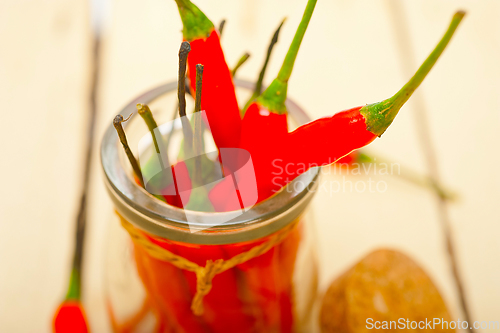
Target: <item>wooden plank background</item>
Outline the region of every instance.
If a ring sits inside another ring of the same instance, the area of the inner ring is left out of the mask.
[[[493,0],[425,0],[421,1],[377,0],[319,1],[305,39],[290,83],[289,94],[313,117],[328,115],[340,110],[381,100],[396,92],[410,76],[402,60],[397,30],[407,24],[416,63],[420,63],[439,40],[455,9],[466,9],[468,14],[449,47],[416,95],[427,107],[431,139],[438,153],[438,167],[445,184],[459,193],[460,199],[449,207],[461,269],[474,320],[499,320],[500,278],[500,220],[499,215],[500,177],[494,168],[500,164],[500,156],[495,145],[499,141],[500,37],[500,2]],[[0,223],[0,332],[49,332],[50,315],[64,291],[80,180],[83,137],[87,112],[90,71],[91,33],[87,4],[84,0],[18,1],[0,2],[0,96],[4,106],[0,145],[3,158],[0,170],[5,177],[1,188]],[[379,247],[399,248],[415,258],[429,273],[444,295],[453,313],[460,317],[455,286],[451,277],[434,195],[392,176],[371,173],[364,175],[339,174],[323,175],[328,190],[337,181],[366,182],[370,180],[387,184],[385,193],[319,191],[313,204],[317,222],[322,287],[372,249]],[[114,0],[103,32],[99,98],[98,141],[118,110],[139,93],[176,77],[181,24],[174,1],[156,0]],[[261,65],[270,36],[283,17],[288,17],[269,69],[268,82],[277,72],[302,13],[305,0],[197,0],[198,4],[215,23],[227,18],[223,41],[228,62],[233,65],[244,51],[253,55],[239,72],[239,77],[252,80]],[[93,163],[92,190],[87,248],[84,300],[94,332],[109,332],[104,303],[102,279],[107,225],[113,209],[105,192],[96,149]],[[402,110],[393,127],[370,147],[370,151],[423,173],[427,172],[424,154],[415,124],[416,102],[411,100]]]
[[[88,104],[91,35],[89,28],[89,15],[86,2],[82,0],[52,0],[48,1],[1,1],[0,7],[0,98],[2,102],[0,140],[2,184],[0,190],[0,332],[49,332],[52,314],[66,288],[67,274],[70,261],[69,253],[73,240],[72,234],[81,185],[82,148]]]

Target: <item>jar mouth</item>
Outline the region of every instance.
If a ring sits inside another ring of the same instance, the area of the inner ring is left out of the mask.
[[[187,210],[172,206],[159,200],[135,183],[133,179],[123,166],[121,156],[123,152],[114,128],[111,123],[104,135],[101,147],[101,159],[107,189],[118,213],[125,219],[141,229],[156,236],[173,240],[198,244],[224,244],[250,240],[264,237],[280,229],[293,221],[300,215],[312,198],[316,190],[320,172],[319,168],[312,168],[296,178],[271,197],[246,210],[223,212],[203,212]],[[172,82],[157,87],[136,98],[123,108],[120,113],[124,118],[133,113],[131,120],[137,117],[136,110],[136,103],[143,103],[148,104],[164,95],[177,91],[177,82]],[[288,98],[286,103],[289,114],[295,121],[299,125],[309,122],[310,118],[300,107]],[[234,79],[235,87],[252,91],[254,84],[246,81]],[[126,131],[129,122],[123,124]]]

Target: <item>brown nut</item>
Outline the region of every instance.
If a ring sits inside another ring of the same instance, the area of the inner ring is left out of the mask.
[[[334,281],[330,286],[323,299],[320,314],[320,322],[321,332],[328,333],[372,332],[377,329],[373,326],[377,320],[382,329],[385,321],[389,327],[384,331],[434,331],[455,332],[455,329],[446,329],[446,325],[443,321],[452,322],[444,302],[438,290],[426,273],[411,259],[400,252],[384,249],[380,249],[371,253]],[[425,329],[421,323],[422,329],[407,326],[413,321],[431,323],[435,317],[442,321],[434,327],[427,323]],[[400,318],[406,322],[403,330]]]

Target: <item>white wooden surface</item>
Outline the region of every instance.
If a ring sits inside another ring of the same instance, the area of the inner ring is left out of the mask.
[[[89,52],[87,14],[83,1],[9,2],[0,3],[0,24],[16,34],[0,34],[0,92],[4,107],[3,128],[0,132],[2,155],[6,157],[0,167],[4,176],[0,210],[0,332],[48,332],[50,314],[62,292],[69,256],[73,218],[76,208],[82,128],[86,103]],[[499,208],[500,176],[495,169],[500,160],[496,143],[500,141],[499,125],[500,51],[500,3],[494,0],[428,0],[416,2],[407,0],[402,3],[417,63],[421,62],[440,39],[455,9],[466,9],[468,14],[445,53],[417,93],[427,104],[432,138],[438,153],[439,170],[445,183],[460,194],[460,200],[449,206],[461,268],[474,320],[499,320],[500,278]],[[392,95],[409,78],[402,65],[390,10],[396,0],[319,1],[290,82],[289,94],[315,118],[354,106],[377,101]],[[401,249],[417,260],[434,279],[455,315],[459,316],[455,287],[451,278],[434,199],[430,193],[391,176],[371,174],[365,175],[346,175],[346,181],[384,181],[388,185],[386,193],[319,192],[314,203],[316,211],[322,287],[372,249],[383,246]],[[112,1],[111,15],[103,39],[98,131],[99,138],[118,110],[134,96],[160,83],[176,79],[181,24],[174,1],[156,0],[132,1]],[[198,4],[215,23],[227,18],[223,41],[228,62],[234,64],[243,52],[248,51],[253,55],[239,72],[239,77],[253,80],[261,64],[271,34],[284,16],[288,17],[269,69],[268,82],[276,74],[302,13],[305,0],[198,0]],[[95,157],[85,282],[85,300],[94,332],[108,332],[102,296],[102,272],[107,223],[112,209],[103,187],[99,160]],[[422,172],[427,171],[414,122],[414,103],[410,101],[384,136],[372,145],[371,151]],[[342,174],[323,176],[325,182],[343,181]],[[16,120],[22,116],[26,123],[24,137]],[[51,158],[43,158],[43,148]]]
[[[2,183],[0,193],[0,332],[49,332],[52,314],[65,292],[71,255],[69,250],[72,245],[74,223],[81,182],[81,149],[88,102],[90,47],[90,35],[86,1],[80,0],[19,1],[8,0],[0,2],[0,97],[2,103],[0,141]]]

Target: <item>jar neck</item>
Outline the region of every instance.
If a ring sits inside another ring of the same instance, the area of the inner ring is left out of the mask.
[[[315,192],[319,175],[319,169],[313,168],[298,177],[270,198],[246,210],[220,213],[209,213],[190,211],[171,206],[157,199],[136,184],[126,168],[116,135],[111,125],[103,139],[101,150],[101,157],[108,191],[117,211],[125,219],[136,227],[154,236],[175,241],[197,244],[226,244],[249,241],[267,236],[274,233],[290,224],[300,216],[306,208]],[[127,116],[134,112],[137,102],[154,105],[155,101],[166,95],[175,94],[177,87],[175,82],[166,84],[145,93],[137,98],[124,108],[120,113]],[[299,125],[310,120],[304,111],[291,101],[287,100],[287,105],[290,117]],[[251,90],[253,85],[245,81],[235,80],[236,88],[241,89]],[[125,129],[138,118],[135,114],[125,125]],[[296,187],[303,190],[296,191]]]

